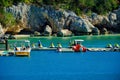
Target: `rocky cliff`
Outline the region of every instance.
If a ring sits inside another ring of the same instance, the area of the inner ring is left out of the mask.
[[[19,26],[22,26],[18,28],[22,28],[18,31],[25,29],[25,28],[29,28],[29,30],[33,32],[37,31],[43,33],[48,33],[46,34],[51,35],[55,33],[61,32],[65,29],[67,29],[68,32],[73,32],[70,34],[80,35],[81,33],[84,34],[92,33],[94,34],[98,34],[104,30],[101,29],[106,28],[108,30],[110,30],[115,29],[112,31],[120,29],[120,25],[119,27],[120,21],[120,7],[119,9],[114,11],[106,16],[96,15],[98,14],[94,13],[90,16],[82,17],[77,16],[74,12],[65,10],[57,9],[57,10],[55,9],[51,6],[43,6],[29,5],[22,3],[17,4],[19,5],[14,5],[10,7],[6,8],[5,9],[6,12],[9,12],[13,14],[16,19],[17,20],[21,22],[19,23],[23,24]],[[67,35],[66,33],[65,35]],[[63,34],[64,36],[64,33]]]
[[[52,33],[50,33],[50,34],[59,32],[60,31],[63,29],[67,29],[71,31],[76,34],[77,33],[85,33],[92,32],[92,30],[94,27],[89,21],[82,18],[78,16],[73,12],[71,11],[67,11],[58,9],[58,10],[55,9],[51,6],[42,6],[42,7],[34,5],[27,5],[23,3],[18,4],[17,6],[13,5],[12,7],[6,8],[6,12],[9,12],[13,14],[16,19],[20,21],[23,25],[23,26],[28,27],[33,31],[38,31],[43,32],[48,30],[45,30],[46,29],[46,25],[49,25],[51,29],[48,29],[51,30],[52,28],[52,32],[51,31],[47,31]]]
[[[92,13],[92,15],[88,17],[88,16],[84,19],[86,19],[90,21],[93,25],[99,28],[99,30],[101,30],[105,28],[110,31],[117,32],[118,33],[119,32],[120,34],[120,6],[118,9],[113,11],[114,12],[110,12],[106,15],[99,15],[95,13]]]
[[[0,23],[0,37],[2,37],[4,33],[3,28],[2,30],[2,25]]]

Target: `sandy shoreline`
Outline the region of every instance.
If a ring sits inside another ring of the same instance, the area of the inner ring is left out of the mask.
[[[17,39],[18,38],[24,38],[31,37],[31,35],[27,34],[28,35],[24,34],[18,34],[20,35],[15,35],[13,36]],[[104,35],[80,35],[81,37],[84,36],[120,36],[120,34],[108,34]],[[37,37],[58,37],[56,36],[34,36]],[[70,37],[75,37],[76,36],[72,36]],[[71,36],[67,36],[69,37]]]
[[[30,37],[30,35],[27,35],[23,34],[21,35],[14,35],[15,38],[23,38]]]

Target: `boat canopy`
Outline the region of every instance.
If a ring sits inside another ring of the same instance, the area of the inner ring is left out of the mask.
[[[77,44],[81,44],[81,42],[85,41],[81,39],[77,39],[73,41],[75,42],[73,43]]]
[[[14,46],[24,46],[22,45],[26,46],[30,46],[30,41],[28,40],[16,40],[14,44]]]
[[[73,41],[77,42],[83,42],[85,40],[79,39],[77,39]]]

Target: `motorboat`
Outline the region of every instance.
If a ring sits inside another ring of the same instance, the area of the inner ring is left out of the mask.
[[[82,42],[85,40],[80,39],[76,39],[72,42],[74,43],[71,43],[72,47],[71,48],[76,52],[86,52],[87,49],[82,45]]]
[[[86,52],[87,51],[86,47],[83,46],[82,43],[84,40],[80,39],[76,39],[71,42],[70,40],[69,48],[58,48],[58,51],[61,52],[70,52],[68,51],[73,52]]]
[[[18,42],[23,44],[25,44],[20,47],[21,46],[17,46],[19,47],[15,46],[14,51],[16,56],[30,56],[31,49],[30,45],[30,41],[28,40],[19,40],[21,41],[16,41],[18,44]]]

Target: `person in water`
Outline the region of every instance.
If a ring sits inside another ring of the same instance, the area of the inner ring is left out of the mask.
[[[18,47],[17,49],[16,44],[14,44],[14,48],[17,52],[18,51]]]
[[[62,46],[59,42],[57,47],[59,48],[62,48]]]
[[[15,50],[18,51],[18,49],[15,45]]]
[[[109,44],[105,47],[108,48],[113,48],[112,44]]]
[[[70,39],[69,43],[69,47],[72,48],[72,46],[76,45],[75,44],[73,40],[72,42]]]
[[[39,39],[38,43],[38,47],[41,48],[43,47],[41,41]]]
[[[54,42],[51,42],[50,47],[50,48],[54,48],[55,47],[53,43]]]
[[[21,50],[25,50],[26,48],[22,43],[21,47],[22,46]]]
[[[32,48],[35,48],[35,44],[33,42],[32,44]]]
[[[115,43],[117,44],[114,44],[114,48],[119,48],[120,47],[119,44]]]

